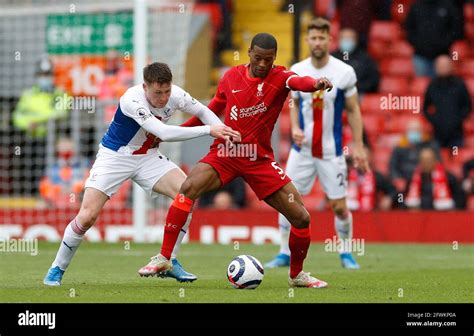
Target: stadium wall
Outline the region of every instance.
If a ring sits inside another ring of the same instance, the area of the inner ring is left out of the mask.
[[[354,212],[354,238],[364,238],[366,242],[417,243],[474,243],[474,212],[437,212],[433,211],[417,212]],[[276,211],[248,210],[244,211],[234,210],[197,210],[193,215],[193,222],[185,241],[201,242],[207,244],[217,243],[230,244],[235,241],[252,242],[256,244],[271,243],[278,243],[279,239]],[[64,218],[73,219],[77,210],[17,210],[0,209],[0,239],[13,238],[36,238],[51,241],[59,241],[67,224]],[[97,223],[87,234],[89,241],[99,241],[114,242],[128,240],[133,240],[132,211],[128,209],[104,209]],[[332,212],[312,212],[312,242],[321,242],[334,236],[333,217]],[[158,242],[162,241],[163,227],[161,223],[148,226],[146,234],[147,242]],[[106,222],[107,218],[120,219],[113,223]],[[164,218],[162,215],[154,218]]]

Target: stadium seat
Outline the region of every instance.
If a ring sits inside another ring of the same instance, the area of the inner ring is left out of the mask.
[[[405,40],[394,42],[392,50],[394,56],[398,57],[407,58],[412,58],[414,51],[413,47]]]
[[[379,149],[389,150],[390,151],[400,143],[400,140],[402,136],[402,134],[390,134],[384,133],[379,136],[377,140],[376,147]]]
[[[361,111],[363,116],[367,114],[371,114],[375,113],[376,114],[380,113],[381,108],[380,106],[381,102],[381,98],[385,96],[384,95],[375,93],[367,93],[369,94],[364,94],[360,105]]]
[[[474,211],[474,195],[472,195],[468,197],[467,202],[467,207],[466,205],[467,210],[472,211]]]
[[[395,0],[397,1],[392,1],[391,8],[391,16],[393,20],[400,24],[403,24],[409,11],[409,9],[414,0]]]
[[[380,82],[379,91],[382,93],[387,94],[391,93],[393,95],[405,95],[409,93],[409,82],[408,78],[404,77],[394,76],[383,76]]]
[[[474,114],[472,111],[470,115],[463,123],[464,129],[466,135],[474,135]]]
[[[474,4],[470,3],[466,3],[464,6],[464,14],[465,22],[474,22]]]
[[[466,22],[465,25],[464,29],[466,38],[472,43],[474,40],[474,22]]]
[[[382,75],[397,76],[403,76],[411,78],[414,76],[414,68],[413,63],[411,58],[393,58],[389,59],[383,59],[380,68]]]
[[[453,55],[453,57],[457,56],[457,60],[464,60],[469,59],[469,58],[471,54],[469,43],[465,40],[458,40],[453,43],[450,49],[450,55]]]
[[[368,47],[368,54],[376,60],[380,60],[386,58],[390,56],[390,51],[391,51],[389,43],[383,40],[373,40],[369,42]]]
[[[385,41],[391,43],[400,39],[401,35],[401,29],[399,25],[395,22],[387,21],[373,21],[370,29],[369,36],[370,44],[374,41],[379,40]]]
[[[406,127],[410,121],[414,119],[418,119],[422,120],[421,114],[411,114],[405,113],[407,114],[392,114],[391,118],[385,122],[386,127],[385,128],[386,132],[393,133],[397,133],[401,134],[406,132]]]
[[[460,70],[461,76],[466,77],[474,77],[474,59],[466,59],[461,63]]]
[[[424,96],[427,88],[432,78],[428,77],[414,77],[412,81],[410,86],[411,88],[411,93],[418,96]]]
[[[466,135],[465,138],[464,144],[466,148],[474,148],[474,134],[470,134],[472,135]]]
[[[370,114],[372,115],[367,115],[363,116],[363,120],[364,128],[369,135],[377,134],[383,132],[384,128],[384,120],[383,116],[375,114]]]

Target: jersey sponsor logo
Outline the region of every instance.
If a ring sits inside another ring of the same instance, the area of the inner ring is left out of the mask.
[[[259,97],[263,96],[263,90],[264,82],[263,82],[257,86],[257,97]]]
[[[239,112],[239,118],[242,118],[251,117],[264,112],[268,109],[264,102],[259,103],[261,104],[256,105],[246,108],[241,108]]]
[[[238,116],[238,109],[236,105],[233,105],[231,109],[230,116],[231,120],[237,120]]]
[[[244,90],[238,90],[232,89],[232,93],[234,94],[242,91]]]

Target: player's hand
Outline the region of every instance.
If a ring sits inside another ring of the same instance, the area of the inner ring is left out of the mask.
[[[370,169],[368,162],[366,153],[363,146],[362,145],[354,146],[353,151],[352,158],[353,156],[354,167],[360,171],[361,173],[365,173],[371,170]]]
[[[292,138],[294,143],[299,147],[301,147],[305,139],[303,130],[299,127],[295,127],[293,128],[292,129]]]
[[[333,85],[329,79],[325,77],[321,77],[317,82],[314,87],[318,90],[326,90],[326,88],[328,92],[332,90],[333,86]]]
[[[210,128],[211,128],[210,135],[214,137],[219,139],[223,139],[230,143],[239,142],[241,141],[241,136],[239,132],[234,130],[231,128],[223,124],[218,124],[220,125],[211,125]]]

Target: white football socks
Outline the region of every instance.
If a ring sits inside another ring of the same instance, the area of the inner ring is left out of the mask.
[[[349,212],[348,216],[342,220],[336,216],[334,217],[335,229],[338,237],[340,241],[339,253],[351,253],[352,234],[353,228],[352,214],[353,213]]]
[[[281,239],[280,244],[280,254],[290,255],[289,242],[289,237],[291,225],[289,221],[286,219],[287,218],[280,213],[279,214],[279,219],[278,217],[279,226],[279,230]]]
[[[81,226],[77,224],[77,220],[75,217],[69,224],[66,228],[58,251],[55,259],[52,264],[52,267],[59,266],[59,268],[65,271],[69,265],[77,249],[82,241],[85,233],[76,228]],[[81,233],[77,233],[72,229],[72,225],[75,225],[76,231],[82,232]]]
[[[189,213],[187,220],[185,224],[182,228],[179,234],[176,242],[171,255],[171,259],[176,259],[177,255],[179,252],[182,241],[184,238],[188,230],[190,223],[192,219],[192,213]]]

